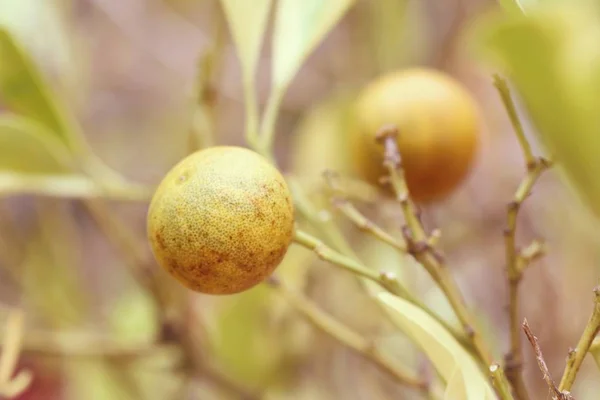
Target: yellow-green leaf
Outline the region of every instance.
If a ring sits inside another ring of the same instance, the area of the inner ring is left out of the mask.
[[[354,0],[331,0],[327,1],[317,0],[278,0],[273,39],[273,83],[277,90],[284,90],[300,68],[308,56],[324,38],[354,3]]]
[[[585,6],[583,1],[576,6],[568,3],[543,7],[539,6],[526,16],[504,15],[484,20],[474,34],[479,40],[484,56],[509,76],[523,101],[544,145],[572,184],[591,209],[600,216],[600,165],[597,160],[600,153],[600,120],[598,116],[600,109],[600,93],[597,89],[600,84],[600,19],[597,6]]]
[[[447,384],[444,398],[448,400],[453,399],[469,400],[494,399],[494,392],[488,380],[478,368],[475,362],[466,351],[446,329],[421,309],[402,299],[387,293],[380,293],[377,297],[385,306],[395,324],[420,347],[430,360],[437,371]]]
[[[284,95],[290,83],[308,56],[324,38],[354,2],[354,0],[331,0],[326,2],[319,0],[306,0],[301,2],[294,0],[279,0],[276,13],[273,39],[272,76],[272,88],[260,126],[260,141],[257,146],[259,151],[268,157],[272,156],[271,152],[275,131],[275,124]]]
[[[269,304],[278,301],[277,294],[266,286],[260,285],[252,289],[225,300],[219,313],[212,336],[213,350],[213,358],[231,377],[244,384],[257,388],[272,382],[281,371],[281,358],[282,352],[280,335],[268,323],[272,316]]]
[[[0,104],[4,105],[11,111],[25,116],[34,119],[46,127],[61,140],[71,146],[75,144],[69,116],[52,92],[42,75],[26,52],[6,28],[7,27],[0,26],[0,76]]]
[[[243,74],[248,79],[253,79],[255,74],[265,30],[272,1],[270,0],[259,0],[250,2],[245,0],[221,0],[222,5],[236,46],[238,55],[240,59]]]
[[[526,14],[532,11],[539,7],[544,7],[548,5],[558,4],[563,3],[573,7],[576,3],[581,4],[586,3],[590,4],[597,0],[498,0],[501,6],[510,14]]]
[[[362,8],[357,10],[358,18],[365,20],[360,23],[365,26],[362,34],[369,52],[365,55],[374,58],[370,62],[376,67],[375,72],[381,74],[400,68],[408,64],[417,64],[424,61],[425,54],[430,47],[429,43],[431,34],[430,19],[426,18],[427,10],[426,2],[413,2],[406,0],[378,0],[369,2],[364,2],[356,6]]]
[[[50,326],[57,328],[69,328],[78,326],[86,319],[89,302],[88,294],[81,286],[78,265],[81,246],[79,234],[75,219],[63,202],[55,201],[51,199],[36,199],[37,230],[28,237],[27,245],[24,251],[24,259],[20,267],[22,273],[21,280],[23,288],[28,294],[25,306],[34,308],[37,314]]]
[[[57,72],[58,78],[64,81],[81,78],[76,71],[81,69],[76,60],[77,56],[73,44],[78,38],[72,34],[69,8],[73,6],[66,2],[62,3],[55,0],[48,1],[28,0],[0,0],[0,26],[5,26],[27,49],[32,58],[42,60],[50,67],[53,72]],[[40,32],[45,32],[41,36]]]
[[[1,115],[0,120],[0,173],[6,171],[10,172],[47,174],[68,172],[71,168],[72,158],[64,146],[50,130],[34,121],[15,115]]]
[[[0,172],[0,198],[11,195],[24,194],[63,198],[102,198],[133,201],[146,201],[151,197],[151,192],[148,188],[125,184],[108,187],[100,185],[93,180],[83,175],[74,173],[57,175],[49,174],[24,174],[8,172]]]
[[[524,13],[524,10],[522,4],[521,6],[521,1],[517,0],[498,0],[501,5],[507,12],[515,14],[520,14]]]
[[[125,342],[136,343],[151,343],[153,338],[158,335],[158,326],[157,313],[155,308],[155,304],[146,292],[131,289],[126,291],[116,299],[112,306],[109,318],[109,326],[111,330],[111,334]]]
[[[67,392],[70,398],[85,398],[91,400],[108,400],[112,399],[129,400],[134,400],[135,398],[125,385],[132,385],[130,374],[123,375],[123,371],[118,371],[119,367],[112,367],[109,361],[102,359],[91,358],[68,363],[65,366],[66,375],[68,376]],[[121,373],[120,379],[115,379],[115,373]],[[126,362],[121,369],[125,369],[127,365]]]
[[[267,25],[269,12],[271,8],[272,0],[256,0],[252,1],[242,0],[220,0],[236,47],[242,70],[246,111],[247,125],[246,129],[251,135],[255,135],[258,128],[258,110],[255,91],[256,70],[264,34]]]

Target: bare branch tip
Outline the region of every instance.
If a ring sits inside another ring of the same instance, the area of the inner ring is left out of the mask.
[[[395,125],[391,124],[386,125],[382,126],[376,134],[376,139],[379,143],[384,144],[387,140],[388,139],[395,139],[398,135],[398,129]]]

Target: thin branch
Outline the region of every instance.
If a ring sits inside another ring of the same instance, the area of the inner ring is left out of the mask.
[[[72,360],[95,358],[101,358],[117,362],[121,365],[127,362],[137,362],[146,357],[151,357],[162,350],[175,346],[181,348],[184,355],[189,356],[189,353],[181,343],[149,342],[134,344],[127,344],[119,343],[108,338],[95,335],[90,335],[41,332],[28,332],[24,339],[22,353],[30,354],[39,357],[67,357]],[[188,375],[188,380],[192,378],[203,378],[244,399],[258,399],[252,393],[207,363],[195,365]]]
[[[549,167],[550,163],[541,158],[534,161],[517,190],[512,201],[508,206],[507,217],[507,225],[504,232],[505,243],[506,271],[509,287],[509,302],[508,307],[510,330],[510,349],[505,357],[507,378],[512,382],[516,394],[519,399],[524,400],[529,398],[522,376],[522,348],[520,330],[519,301],[519,288],[523,272],[532,261],[543,253],[543,247],[538,240],[523,251],[519,252],[516,245],[516,238],[517,218],[522,204],[529,195],[533,186],[542,173]]]
[[[519,117],[517,113],[515,104],[512,97],[507,81],[497,74],[493,74],[493,81],[494,85],[498,91],[507,112],[523,153],[524,160],[528,169],[537,161],[533,154],[530,143],[527,139]]]
[[[414,296],[404,287],[393,273],[382,271],[378,272],[362,264],[354,258],[346,256],[327,246],[324,242],[301,230],[296,229],[294,240],[296,244],[300,245],[314,252],[321,259],[357,275],[372,281],[378,284],[391,293],[395,295],[403,298],[420,308],[445,327],[458,341],[468,346],[470,342],[468,338],[440,317]]]
[[[340,322],[324,311],[317,305],[299,293],[295,292],[288,288],[277,278],[273,276],[266,282],[272,287],[276,289],[289,303],[294,309],[300,313],[314,326],[362,356],[376,364],[379,368],[393,376],[397,381],[403,384],[417,389],[424,392],[428,392],[428,386],[427,382],[417,376],[413,371],[393,361],[384,353],[380,351],[372,341],[365,338]]]
[[[193,151],[215,145],[214,129],[215,131],[215,105],[218,100],[219,92],[215,89],[217,77],[221,70],[225,48],[226,24],[225,19],[221,17],[217,19],[213,34],[214,40],[209,48],[200,56],[196,86],[195,91],[195,97],[196,103],[190,131],[190,151]]]
[[[208,366],[201,366],[199,370],[195,372],[195,376],[190,378],[202,379],[206,379],[219,388],[226,391],[237,399],[244,400],[261,400],[261,396],[238,382],[234,380],[214,367]]]
[[[55,334],[38,334],[28,333],[24,340],[22,352],[29,354],[46,357],[92,358],[117,358],[122,360],[131,359],[136,359],[152,355],[157,349],[168,346],[155,343],[129,344],[122,344],[105,339],[92,336],[75,335],[71,337],[67,335]]]
[[[354,224],[357,228],[367,233],[376,238],[380,241],[394,248],[402,253],[406,253],[407,249],[406,244],[396,238],[384,230],[374,222],[365,216],[350,202],[346,199],[337,197],[339,198],[334,198],[332,202],[334,206]]]
[[[594,340],[600,329],[600,285],[594,289],[595,299],[593,312],[575,349],[570,352],[567,364],[560,383],[559,388],[562,391],[570,391],[582,363],[588,352]]]
[[[489,369],[492,382],[494,387],[499,394],[500,398],[509,400],[513,399],[510,386],[502,368],[501,369],[500,365],[495,363],[491,365]]]
[[[256,148],[264,156],[268,158],[272,158],[273,144],[275,137],[276,123],[282,103],[287,87],[274,87],[270,94],[263,114]]]
[[[406,223],[405,236],[409,252],[426,270],[445,295],[453,309],[479,358],[486,368],[492,364],[491,354],[479,333],[474,327],[474,319],[468,310],[463,298],[447,267],[443,258],[430,244],[430,239],[421,223],[415,208],[409,197],[408,191],[401,167],[401,160],[396,141],[396,137],[398,133],[397,128],[393,126],[387,126],[382,128],[378,134],[378,140],[383,144],[385,151],[384,163],[390,175],[390,180],[402,209]]]
[[[543,247],[539,241],[535,241],[527,248],[520,252],[516,246],[516,236],[517,218],[522,204],[530,194],[532,188],[542,173],[550,167],[551,163],[543,158],[536,158],[531,150],[531,146],[526,137],[506,80],[497,75],[493,75],[494,84],[498,91],[510,119],[525,160],[527,173],[519,185],[511,202],[508,206],[507,215],[507,224],[504,232],[505,244],[506,270],[509,287],[509,303],[508,307],[510,330],[510,349],[505,357],[507,377],[513,385],[516,395],[520,400],[525,400],[529,398],[522,376],[522,351],[519,309],[519,285],[521,281],[523,272],[531,263],[534,259],[542,255]]]
[[[407,249],[406,244],[398,240],[374,222],[361,213],[349,200],[346,194],[337,183],[335,174],[331,171],[324,172],[325,181],[334,194],[331,203],[359,229],[369,234],[384,243],[389,245],[402,253],[406,253]]]
[[[361,263],[357,255],[341,233],[338,227],[334,224],[329,215],[324,215],[322,211],[317,210],[305,194],[303,189],[293,177],[288,176],[287,180],[293,195],[295,206],[299,213],[304,217],[327,239],[331,246],[330,250],[332,250],[346,260],[350,259],[355,268],[357,263],[363,269],[372,270]],[[442,325],[449,332],[462,344],[469,350],[472,350],[472,341],[464,333],[450,324],[417,298],[413,294],[400,284],[393,274],[387,273],[382,273],[382,278],[387,284],[393,283],[391,287],[385,289],[396,295],[405,299],[421,309]],[[314,251],[314,246],[320,243],[321,249],[329,247],[326,244],[317,239],[307,235],[306,239],[310,239],[305,247]],[[343,264],[341,267],[348,270]]]
[[[164,313],[165,309],[164,298],[154,272],[131,230],[120,220],[113,215],[107,207],[105,202],[101,200],[94,201],[88,200],[83,202],[84,205],[95,222],[108,239],[117,249],[121,251],[126,260],[125,264],[130,270],[133,277],[141,287],[149,292],[157,306],[158,313]],[[160,321],[164,317],[161,314]]]
[[[537,339],[532,332],[530,328],[526,319],[523,322],[522,327],[535,353],[537,362],[540,370],[541,370],[544,380],[553,396],[552,398],[555,400],[574,400],[570,393],[559,390],[552,378],[544,359],[543,354],[539,345]]]
[[[352,258],[344,255],[327,246],[324,242],[303,231],[296,229],[294,239],[295,243],[300,245],[315,252],[318,257],[322,259],[357,275],[377,283],[390,292],[401,297],[406,297],[407,293],[395,276],[395,275],[388,272],[378,271],[371,269]]]

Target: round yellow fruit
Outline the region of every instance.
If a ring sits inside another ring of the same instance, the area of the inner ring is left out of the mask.
[[[294,211],[290,192],[282,175],[269,161],[256,153],[245,148],[224,146],[205,149],[192,154],[182,160],[170,170],[159,185],[149,207],[147,221],[147,231],[153,252],[159,264],[186,287],[195,291],[210,294],[231,294],[240,292],[255,286],[269,276],[282,260],[293,238],[294,222]]]
[[[465,180],[475,160],[479,142],[478,114],[475,101],[464,87],[453,78],[437,70],[422,68],[413,68],[390,73],[379,78],[368,85],[358,97],[356,111],[356,133],[353,138],[352,151],[357,173],[370,182],[374,183],[387,174],[383,165],[383,147],[375,141],[377,133],[384,125],[395,125],[398,129],[397,144],[401,157],[406,181],[411,198],[416,202],[425,203],[439,200],[447,196]]]

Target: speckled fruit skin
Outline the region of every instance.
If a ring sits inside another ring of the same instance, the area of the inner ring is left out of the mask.
[[[479,116],[473,98],[459,82],[438,70],[423,68],[413,68],[393,72],[382,76],[369,84],[358,97],[356,107],[356,130],[352,140],[353,157],[358,174],[373,183],[386,174],[383,164],[383,148],[376,143],[375,136],[382,126],[390,124],[396,125],[399,132],[397,143],[402,159],[406,181],[412,200],[421,203],[428,203],[445,198],[465,180],[474,162],[479,144]]]
[[[294,222],[294,212],[290,192],[282,175],[271,163],[257,153],[241,147],[218,146],[205,149],[187,156],[170,170],[159,185],[148,209],[147,231],[153,252],[159,264],[186,287],[192,290],[208,294],[232,294],[244,291],[256,285],[269,276],[282,260],[293,238]]]

